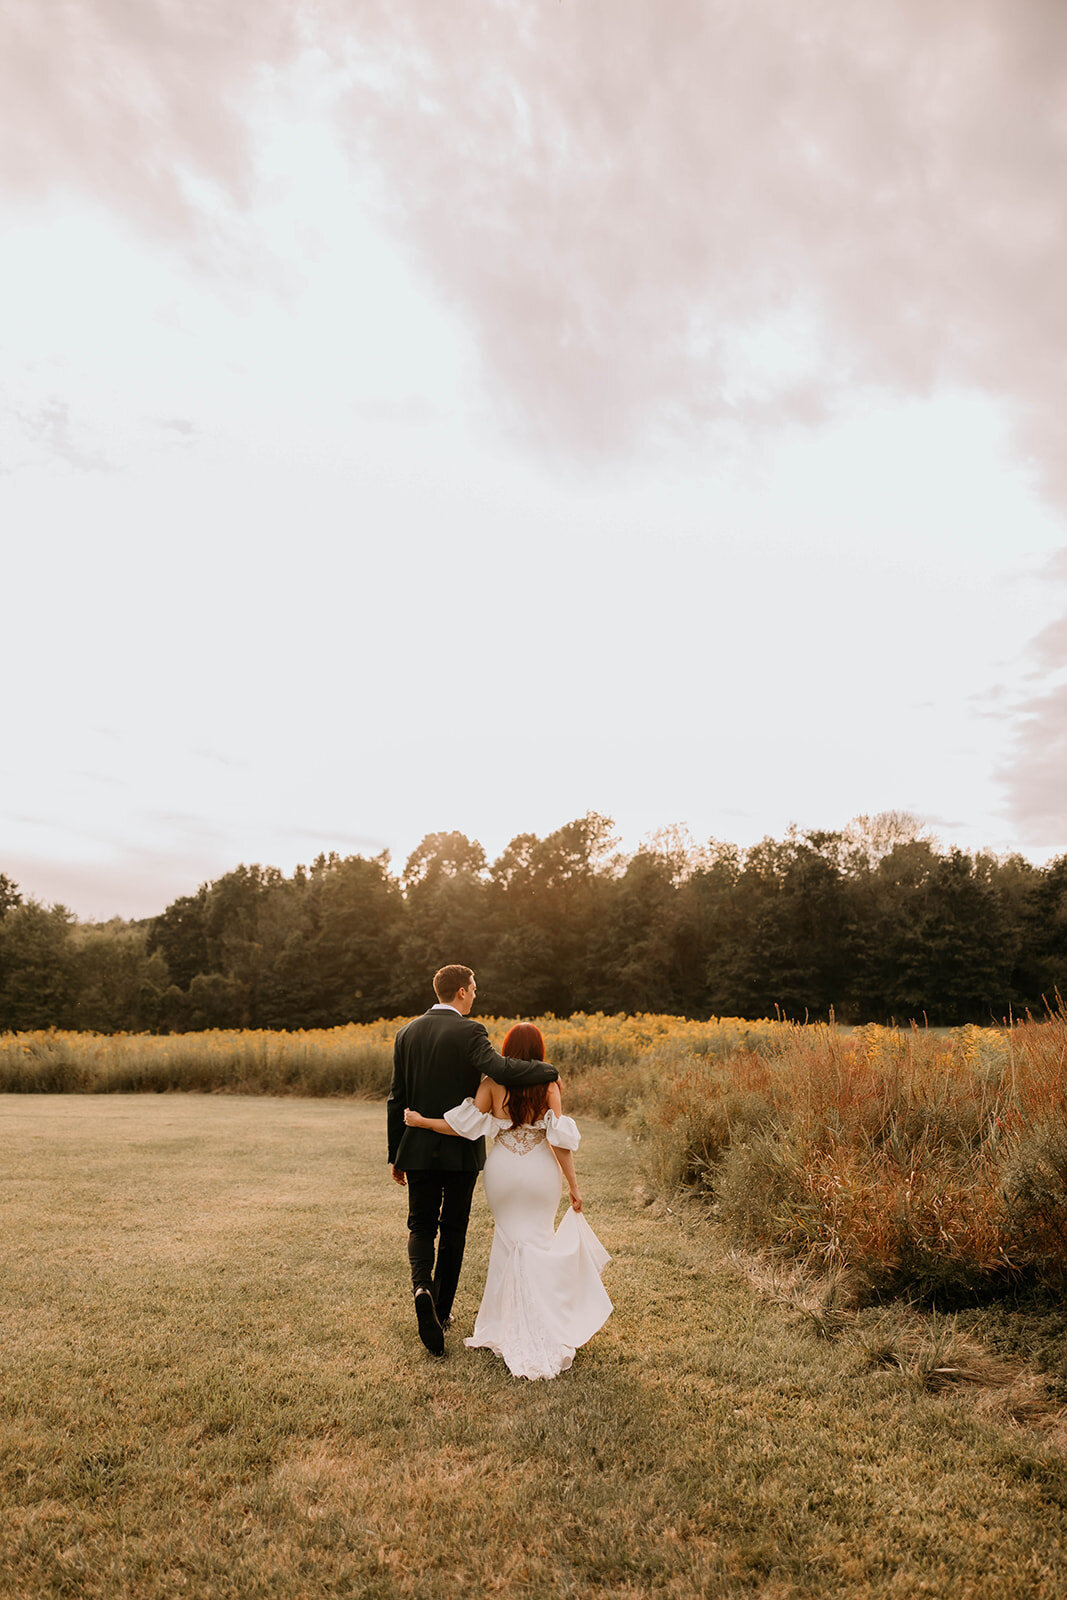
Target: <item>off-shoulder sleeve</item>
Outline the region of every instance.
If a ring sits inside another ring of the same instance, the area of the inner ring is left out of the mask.
[[[500,1129],[510,1126],[509,1121],[495,1118],[491,1112],[478,1112],[471,1097],[467,1097],[461,1104],[444,1112],[444,1119],[456,1133],[472,1141],[482,1137],[493,1138]]]
[[[577,1151],[581,1136],[575,1122],[571,1117],[564,1115],[557,1115],[550,1109],[546,1114],[546,1136],[549,1143],[558,1148]]]

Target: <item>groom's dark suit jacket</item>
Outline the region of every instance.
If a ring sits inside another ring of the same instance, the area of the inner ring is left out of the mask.
[[[493,1049],[484,1025],[449,1008],[432,1009],[401,1028],[395,1039],[393,1080],[387,1106],[389,1163],[399,1169],[478,1172],[485,1163],[484,1139],[475,1141],[404,1125],[404,1110],[408,1107],[434,1119],[476,1093],[483,1073],[507,1088],[540,1084],[558,1079],[557,1069],[541,1062],[505,1059]]]

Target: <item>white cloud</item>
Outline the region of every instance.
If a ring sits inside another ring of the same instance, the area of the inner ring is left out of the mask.
[[[370,4],[295,8],[276,0],[231,0],[222,13],[156,0],[133,13],[111,0],[72,0],[58,33],[48,9],[22,0],[7,8],[4,101],[19,137],[7,147],[6,180],[29,194],[76,184],[141,225],[224,265],[227,238],[252,272],[260,239],[250,217],[271,171],[262,146],[263,117],[288,110],[294,85],[345,132],[360,192],[375,192],[396,236],[476,330],[487,375],[526,440],[577,451],[623,448],[652,423],[701,426],[737,417],[817,417],[857,379],[922,394],[944,383],[985,387],[1017,405],[1020,433],[1056,494],[1067,492],[1060,380],[1065,318],[1067,124],[1058,111],[1067,59],[1067,12],[1052,4],[951,0],[935,10],[915,0],[887,9],[871,0],[753,0],[746,7],[681,0],[667,10],[639,4],[486,7],[478,0],[441,7]],[[761,381],[738,382],[738,328],[744,325]]]
[[[157,873],[153,905],[244,858],[278,863],[353,840],[405,854],[426,830],[458,826],[495,850],[521,829],[544,832],[593,806],[616,816],[627,840],[680,816],[700,835],[832,824],[892,806],[958,819],[970,842],[998,844],[1067,826],[1055,813],[1061,589],[1035,573],[1062,535],[1065,122],[1057,116],[1067,12],[1034,4],[714,3],[421,6],[236,0],[221,7],[69,0],[57,32],[48,8],[16,0],[1,18],[0,88],[15,137],[0,154],[8,226],[0,266],[5,554],[5,667],[23,686],[6,719],[5,807],[28,819],[2,836],[12,861],[66,861],[90,911],[111,870],[135,899]],[[447,694],[471,695],[473,759],[440,725]],[[1012,749],[978,691],[995,682],[1023,731]],[[412,750],[435,754],[433,783],[412,778]],[[519,755],[525,782],[504,787]]]

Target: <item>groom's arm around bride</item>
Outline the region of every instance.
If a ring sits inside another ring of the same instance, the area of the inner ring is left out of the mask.
[[[559,1072],[547,1063],[510,1060],[500,1055],[493,1047],[484,1025],[469,1016],[478,989],[472,970],[463,966],[442,967],[433,980],[438,1003],[398,1031],[394,1046],[394,1071],[387,1109],[389,1162],[399,1183],[408,1168],[479,1171],[484,1161],[484,1144],[446,1138],[404,1124],[404,1109],[409,1106],[427,1117],[438,1117],[476,1092],[483,1075],[510,1089],[555,1081]]]

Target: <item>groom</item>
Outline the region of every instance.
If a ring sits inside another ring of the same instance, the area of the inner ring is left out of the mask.
[[[405,1107],[436,1118],[476,1093],[483,1073],[507,1088],[547,1083],[559,1078],[556,1069],[544,1063],[507,1060],[493,1049],[484,1025],[469,1018],[476,994],[475,976],[468,966],[451,965],[441,968],[432,979],[437,1001],[426,1013],[402,1027],[395,1039],[393,1080],[387,1105],[389,1162],[394,1180],[409,1191],[408,1250],[419,1335],[425,1347],[437,1356],[444,1356],[444,1339],[459,1278],[474,1186],[485,1159],[484,1143],[404,1125]]]

